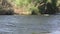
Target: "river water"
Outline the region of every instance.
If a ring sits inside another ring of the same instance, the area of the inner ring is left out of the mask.
[[[7,16],[8,15],[2,16],[1,14],[0,19],[0,34],[36,34],[34,33],[39,34],[43,34],[41,33],[46,34],[48,33],[49,34],[53,32],[56,32],[56,30],[59,34],[60,30],[60,15],[56,15],[46,16],[48,17],[44,16],[20,16],[16,15],[18,16],[14,15],[16,16],[11,15]]]

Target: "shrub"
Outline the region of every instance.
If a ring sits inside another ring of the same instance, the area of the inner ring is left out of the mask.
[[[24,9],[24,11],[31,12],[32,13],[33,10],[34,12],[39,13],[39,10],[38,10],[38,3],[37,2],[38,2],[38,0],[15,0],[13,1],[15,3],[16,6],[20,8],[23,8]],[[37,4],[36,4],[37,3]],[[36,6],[35,6],[36,5]]]

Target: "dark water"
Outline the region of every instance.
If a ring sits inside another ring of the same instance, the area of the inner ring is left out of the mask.
[[[54,15],[46,17],[47,16],[15,16],[11,15],[13,16],[0,16],[0,34],[30,34],[34,33],[38,34],[48,34],[46,33],[51,34],[47,32],[57,32],[55,31],[60,32],[59,29],[60,31],[60,15]],[[44,33],[42,33],[42,32],[43,32]]]

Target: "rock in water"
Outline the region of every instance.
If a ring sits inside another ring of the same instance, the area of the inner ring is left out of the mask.
[[[49,14],[45,14],[42,16],[49,16]]]

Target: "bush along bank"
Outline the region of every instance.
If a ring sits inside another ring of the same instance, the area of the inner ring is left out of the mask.
[[[57,9],[56,2],[57,4],[56,0],[52,1],[53,0],[47,1],[49,0],[40,0],[42,1],[38,0],[14,0],[10,3],[11,5],[12,7],[10,8],[12,8],[10,11],[10,9],[9,8],[10,12],[9,10],[8,12],[6,11],[8,14],[11,13],[12,14],[13,13],[15,15],[35,15],[48,14],[54,14],[58,12],[58,7]],[[4,13],[5,13],[5,11],[3,11],[1,12],[0,10],[1,14]],[[5,1],[5,5],[8,5],[7,3],[9,2],[6,3]],[[14,10],[12,12],[11,10]],[[8,6],[6,6],[6,7],[7,7]],[[9,6],[10,6],[10,5],[9,5]]]
[[[16,13],[23,14],[33,15],[46,14],[56,14],[58,11],[58,7],[56,6],[57,0],[49,0],[51,1],[47,0],[41,0],[43,1],[35,0],[36,1],[30,0],[23,0],[25,1],[21,0],[15,0],[14,3],[15,1],[15,5],[14,9]],[[17,7],[19,8],[16,8]]]

